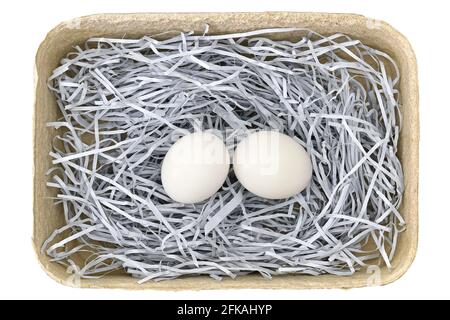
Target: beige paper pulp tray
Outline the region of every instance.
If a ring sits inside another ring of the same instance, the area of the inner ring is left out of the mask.
[[[417,69],[415,55],[407,39],[388,24],[358,15],[342,14],[280,12],[261,13],[179,13],[101,14],[79,18],[62,23],[50,31],[38,50],[36,57],[36,70],[37,74],[34,122],[34,214],[33,243],[39,260],[46,272],[57,282],[84,287],[141,289],[185,290],[247,288],[299,289],[308,288],[346,288],[366,286],[373,283],[386,284],[396,280],[403,275],[411,264],[415,256],[418,238],[418,181],[419,131],[418,86]],[[401,75],[400,90],[404,120],[400,138],[399,155],[404,170],[405,190],[403,202],[400,210],[407,223],[407,230],[400,235],[396,254],[390,271],[387,267],[362,269],[351,276],[322,275],[318,276],[300,275],[289,275],[277,276],[270,280],[265,279],[258,275],[251,275],[217,281],[207,277],[192,277],[160,282],[148,282],[139,286],[136,280],[125,274],[111,274],[99,279],[91,279],[73,283],[73,276],[62,266],[53,262],[44,254],[40,252],[41,246],[54,229],[64,224],[62,206],[53,204],[54,191],[46,187],[46,172],[51,166],[51,160],[48,154],[51,148],[52,140],[56,133],[54,129],[46,127],[46,123],[58,119],[59,113],[55,99],[47,87],[47,80],[54,68],[58,66],[60,59],[73,49],[74,45],[83,44],[86,39],[99,36],[116,37],[135,37],[158,34],[165,31],[190,31],[203,32],[206,22],[210,28],[210,33],[217,34],[240,32],[263,28],[284,27],[295,27],[308,28],[323,34],[342,32],[369,45],[389,53],[399,64]]]

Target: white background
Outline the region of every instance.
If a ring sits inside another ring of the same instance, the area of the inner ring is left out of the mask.
[[[102,1],[73,0],[69,1],[14,1],[0,1],[0,58],[0,173],[0,298],[61,298],[108,299],[112,298],[157,299],[223,299],[232,298],[277,299],[418,298],[449,298],[450,277],[448,271],[450,260],[450,212],[449,207],[450,193],[449,154],[450,87],[449,80],[450,72],[448,28],[449,19],[445,1],[400,1],[384,0],[364,1],[328,0],[292,1],[230,0],[186,1],[182,0],[144,1],[140,0]],[[359,13],[370,17],[387,21],[404,34],[410,41],[418,57],[421,102],[420,215],[420,237],[417,257],[409,271],[399,280],[389,286],[347,290],[318,290],[296,291],[251,290],[227,291],[174,292],[76,289],[62,286],[49,278],[37,263],[31,244],[32,222],[32,126],[34,56],[38,46],[48,31],[61,21],[87,14],[107,12],[174,12],[179,11],[310,11]]]

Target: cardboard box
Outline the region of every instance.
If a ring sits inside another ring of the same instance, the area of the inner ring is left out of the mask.
[[[34,123],[34,217],[33,242],[39,261],[46,272],[57,282],[84,287],[142,289],[185,290],[247,288],[299,289],[308,288],[347,288],[390,283],[403,275],[411,264],[415,256],[418,238],[418,173],[419,139],[418,82],[416,60],[412,49],[406,38],[388,24],[358,15],[343,14],[281,12],[261,13],[181,13],[103,14],[77,18],[60,24],[50,31],[40,46],[36,56],[36,93]],[[125,274],[111,274],[99,279],[93,279],[74,281],[71,271],[58,264],[51,262],[49,258],[40,252],[41,246],[54,229],[63,224],[62,206],[55,205],[52,197],[56,192],[45,186],[48,178],[45,173],[51,166],[51,160],[48,154],[51,149],[52,139],[56,133],[54,129],[46,127],[46,123],[60,117],[54,96],[47,88],[47,80],[54,68],[58,66],[59,62],[75,45],[82,44],[87,38],[100,36],[113,37],[138,37],[173,30],[203,32],[205,23],[209,24],[211,34],[219,34],[248,31],[262,28],[283,27],[295,27],[308,28],[323,34],[341,32],[388,53],[398,62],[401,74],[400,89],[404,121],[399,144],[399,157],[404,168],[405,189],[404,198],[400,210],[407,223],[407,230],[400,235],[396,254],[390,270],[385,267],[361,270],[350,276],[322,275],[318,276],[300,275],[290,275],[276,276],[271,280],[267,280],[258,275],[251,275],[217,281],[207,277],[192,277],[160,282],[148,282],[139,286],[136,280]]]

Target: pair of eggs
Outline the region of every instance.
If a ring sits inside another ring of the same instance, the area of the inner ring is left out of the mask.
[[[289,136],[275,131],[259,131],[249,135],[238,144],[235,150],[233,160],[233,167],[236,177],[247,190],[258,196],[269,199],[281,199],[290,197],[300,192],[307,187],[311,179],[312,173],[312,165],[309,155],[302,146]],[[203,201],[215,194],[221,187],[225,181],[229,171],[231,162],[229,153],[221,138],[211,133],[205,132],[197,132],[183,136],[169,149],[162,163],[161,174],[162,184],[167,194],[175,201],[182,203],[195,203]]]

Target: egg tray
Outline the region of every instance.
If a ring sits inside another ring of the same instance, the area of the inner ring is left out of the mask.
[[[402,109],[399,103],[401,82],[397,65],[389,55],[347,35],[334,33],[325,36],[305,28],[286,28],[252,29],[244,33],[222,34],[208,30],[207,20],[201,32],[169,32],[156,36],[112,38],[94,37],[65,57],[49,78],[50,89],[56,95],[61,117],[47,123],[55,129],[48,187],[55,189],[64,219],[40,245],[41,256],[51,256],[52,265],[58,263],[84,281],[107,281],[104,275],[112,271],[123,270],[137,278],[143,287],[158,280],[185,281],[194,278],[205,281],[204,277],[185,277],[195,275],[207,275],[226,284],[225,277],[248,279],[258,273],[272,282],[294,273],[329,277],[356,276],[362,268],[373,267],[393,273],[400,232],[410,227],[398,210],[404,193],[403,174],[397,155]],[[306,148],[311,156],[314,171],[311,185],[299,195],[280,201],[262,199],[246,191],[231,173],[222,189],[204,203],[193,205],[176,204],[168,198],[160,184],[160,165],[165,154],[177,136],[204,129],[223,133],[230,152],[249,130],[269,129],[282,131],[295,139]],[[211,232],[205,233],[205,224],[214,226]]]

